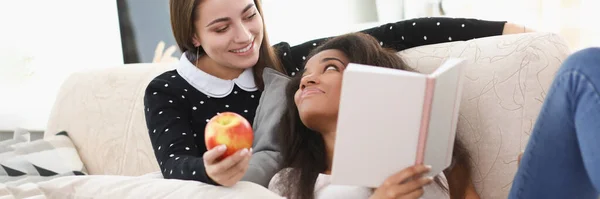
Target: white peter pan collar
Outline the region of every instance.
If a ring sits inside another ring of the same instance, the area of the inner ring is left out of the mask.
[[[188,83],[198,90],[211,97],[221,98],[228,96],[232,92],[235,85],[246,91],[254,91],[258,90],[258,89],[254,81],[254,77],[253,73],[252,68],[245,69],[240,76],[236,78],[231,80],[227,80],[216,77],[205,72],[201,70],[195,66],[189,61],[184,53],[183,53],[177,65],[176,70],[181,77],[185,79]]]

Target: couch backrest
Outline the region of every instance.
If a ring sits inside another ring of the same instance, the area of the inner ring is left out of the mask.
[[[516,35],[491,37],[461,42],[455,42],[424,46],[406,50],[398,53],[408,65],[426,73],[435,70],[447,57],[460,57],[466,59],[466,75],[458,127],[459,137],[465,142],[472,157],[473,173],[476,188],[482,198],[506,198],[517,166],[516,161],[517,156],[527,143],[532,126],[535,122],[550,83],[557,69],[570,52],[565,42],[557,35],[546,33],[533,33]],[[45,136],[50,136],[55,132],[65,130],[70,134],[86,167],[91,174],[138,175],[159,171],[149,140],[143,114],[143,93],[149,81],[157,75],[172,68],[164,64],[134,64],[75,74],[68,78],[61,89],[52,111]]]
[[[140,175],[159,170],[150,142],[145,122],[143,98],[145,89],[148,83],[156,76],[167,70],[173,69],[172,64],[129,64],[120,66],[97,70],[76,73],[67,78],[60,90],[52,110],[45,134],[45,138],[63,130],[67,131],[78,150],[80,156],[90,174]]]
[[[408,65],[426,73],[434,71],[447,57],[460,57],[466,59],[467,65],[465,71],[466,79],[464,86],[457,132],[459,138],[464,142],[471,157],[472,174],[476,189],[482,198],[507,198],[517,167],[517,157],[527,144],[532,127],[536,120],[547,91],[557,70],[562,62],[570,53],[565,41],[556,35],[548,33],[522,34],[490,37],[461,42],[446,43],[415,48],[406,50],[399,53]]]

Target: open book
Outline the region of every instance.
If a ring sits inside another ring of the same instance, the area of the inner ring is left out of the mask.
[[[380,67],[356,64],[350,63],[344,72],[340,102],[334,154],[332,166],[332,184],[372,187],[378,187],[390,176],[410,166],[417,164],[431,165],[432,169],[427,176],[433,176],[437,175],[450,165],[457,123],[462,90],[464,59],[450,58],[431,74],[425,74]]]

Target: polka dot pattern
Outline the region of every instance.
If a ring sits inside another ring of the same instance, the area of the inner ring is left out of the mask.
[[[204,170],[203,165],[184,166],[195,161],[186,161],[186,158],[193,158],[192,154],[204,154],[206,148],[203,137],[205,127],[212,117],[223,112],[235,112],[247,118],[248,121],[252,122],[262,91],[247,91],[235,86],[233,91],[226,97],[212,97],[197,90],[174,71],[169,71],[152,81],[157,84],[148,91],[151,95],[145,96],[146,117],[152,121],[149,127],[151,139],[158,142],[153,142],[155,153],[160,157],[157,162],[164,162],[160,167],[175,178],[184,178],[179,175],[192,175],[195,170]],[[204,174],[200,175],[196,172],[197,178],[204,178]],[[171,169],[178,172],[170,173]],[[200,156],[194,158],[201,158]]]

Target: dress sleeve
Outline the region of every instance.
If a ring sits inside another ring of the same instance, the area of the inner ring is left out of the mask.
[[[210,184],[217,185],[206,173],[202,156],[205,149],[201,149],[196,146],[192,135],[195,133],[191,127],[189,112],[186,112],[187,103],[182,98],[182,94],[174,91],[184,89],[174,89],[175,85],[170,84],[167,80],[155,79],[150,82],[145,91],[144,99],[146,124],[148,128],[151,143],[164,178],[169,179],[194,180]]]
[[[433,17],[431,18],[418,18],[390,23],[360,31],[370,35],[377,39],[383,47],[395,49],[399,51],[414,47],[439,43],[457,41],[464,41],[477,38],[492,36],[501,35],[504,27],[505,21],[490,21],[475,19],[459,18]],[[295,46],[290,46],[287,42],[282,42],[274,45],[284,66],[287,71],[288,75],[293,76],[303,69],[304,63],[310,51],[321,44],[331,37],[308,41]]]

